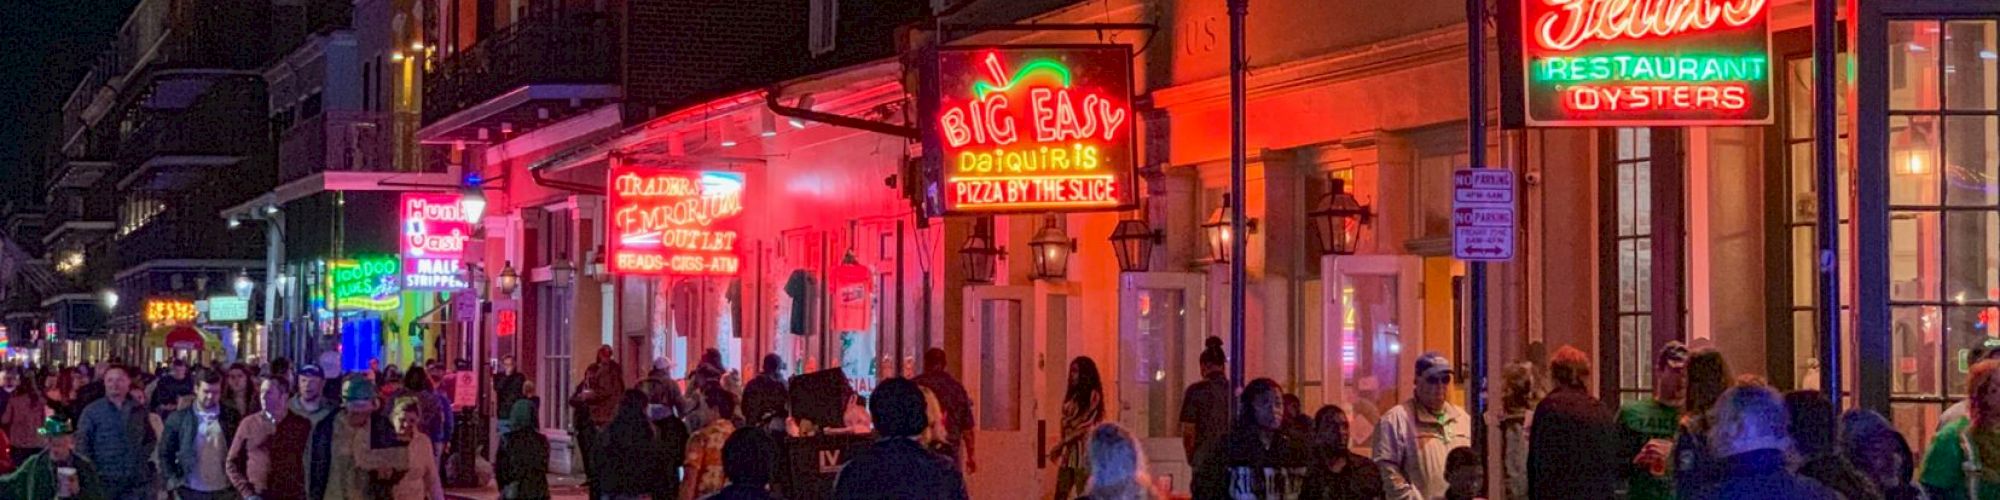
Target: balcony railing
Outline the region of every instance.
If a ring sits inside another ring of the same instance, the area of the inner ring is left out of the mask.
[[[279,147],[279,183],[283,184],[326,171],[387,172],[425,171],[417,165],[399,165],[393,155],[391,114],[383,112],[330,111],[294,125],[283,134]]]
[[[540,84],[615,83],[618,73],[619,33],[612,19],[599,15],[573,15],[528,19],[499,31],[469,48],[440,61],[425,75],[423,123],[428,124],[523,86]]]

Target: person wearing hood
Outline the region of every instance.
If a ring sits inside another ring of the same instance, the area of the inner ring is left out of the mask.
[[[658,468],[673,458],[664,453],[658,441],[654,438],[652,428],[645,415],[646,396],[636,389],[623,392],[616,416],[601,434],[599,470],[595,471],[602,482],[601,490],[607,499],[635,499],[647,497],[656,491],[658,482],[666,480]]]
[[[0,498],[21,499],[38,499],[71,498],[83,500],[101,500],[109,498],[94,465],[85,457],[75,452],[74,429],[58,417],[46,418],[37,433],[48,441],[48,446],[23,462],[12,472],[0,477]]]
[[[540,433],[534,406],[527,400],[518,400],[510,410],[508,420],[509,430],[503,438],[496,455],[495,478],[499,486],[500,498],[510,500],[536,500],[550,498],[548,479],[549,441]]]

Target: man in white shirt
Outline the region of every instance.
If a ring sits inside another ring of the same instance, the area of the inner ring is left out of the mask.
[[[1439,353],[1425,353],[1415,361],[1415,396],[1385,412],[1378,423],[1372,447],[1372,457],[1382,468],[1387,498],[1394,500],[1442,500],[1448,488],[1446,477],[1446,461],[1451,449],[1471,446],[1471,417],[1462,409],[1445,400],[1445,393],[1452,380],[1451,363]]]
[[[225,462],[239,417],[233,410],[221,405],[221,377],[213,371],[204,371],[198,376],[195,388],[195,401],[192,406],[178,410],[168,417],[160,443],[158,461],[162,473],[176,497],[185,500],[230,500],[237,497],[227,476]]]

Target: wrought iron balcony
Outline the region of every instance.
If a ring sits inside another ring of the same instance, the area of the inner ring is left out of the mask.
[[[278,151],[279,185],[328,171],[379,172],[415,172],[428,171],[420,165],[399,165],[395,159],[392,140],[396,132],[390,114],[385,112],[329,111],[296,124],[282,132]]]
[[[582,14],[528,19],[499,31],[469,48],[438,61],[425,75],[422,121],[427,126],[454,114],[525,86],[548,84],[615,84],[619,74],[619,33],[613,19],[600,15]]]

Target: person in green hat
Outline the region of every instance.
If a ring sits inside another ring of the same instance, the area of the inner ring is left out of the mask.
[[[373,383],[360,376],[349,376],[342,387],[343,407],[336,416],[332,438],[331,474],[323,500],[366,500],[370,498],[369,487],[370,479],[380,479],[390,484],[394,484],[396,471],[409,471],[406,448],[399,446],[377,446],[376,435],[386,436],[394,433],[388,420],[377,415],[380,406],[376,389]]]
[[[514,402],[509,415],[509,432],[505,434],[496,457],[498,461],[495,467],[496,479],[500,487],[501,498],[512,500],[534,500],[551,498],[547,479],[549,455],[549,444],[539,429],[532,400],[522,399]]]
[[[96,500],[108,498],[95,468],[87,459],[74,453],[75,442],[72,435],[75,429],[59,418],[47,418],[37,433],[48,440],[47,448],[27,458],[14,472],[0,477],[0,498],[33,499],[63,499]]]

